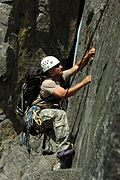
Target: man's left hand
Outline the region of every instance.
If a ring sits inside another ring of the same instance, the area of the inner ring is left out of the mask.
[[[93,60],[93,56],[95,55],[95,48],[93,48],[89,50],[88,55],[89,59]]]

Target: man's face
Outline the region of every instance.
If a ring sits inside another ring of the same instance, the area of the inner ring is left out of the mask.
[[[60,64],[56,65],[53,69],[54,72],[56,76],[57,75],[60,76],[58,75],[63,75],[63,70],[62,72],[63,66]]]

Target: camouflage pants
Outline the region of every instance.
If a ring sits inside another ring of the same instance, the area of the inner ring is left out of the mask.
[[[69,129],[68,121],[66,112],[64,110],[54,109],[45,109],[41,110],[40,114],[42,118],[42,120],[47,122],[48,121],[52,123],[56,138],[56,151],[59,152],[66,149],[70,146],[69,135],[70,132]]]

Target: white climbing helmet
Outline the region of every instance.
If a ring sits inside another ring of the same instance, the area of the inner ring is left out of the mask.
[[[46,57],[41,61],[41,65],[43,72],[45,72],[52,68],[58,64],[60,64],[60,62],[56,57],[52,56],[48,56]]]

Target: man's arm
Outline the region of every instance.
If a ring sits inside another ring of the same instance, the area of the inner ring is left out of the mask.
[[[83,78],[83,81],[82,81],[76,85],[72,87],[68,88],[70,89],[65,89],[61,87],[56,88],[53,92],[53,94],[54,96],[62,98],[62,99],[70,97],[74,95],[84,86],[91,82],[91,75],[87,76],[84,80]]]
[[[90,49],[88,53],[84,58],[83,60],[81,59],[71,68],[70,69],[70,76],[71,76],[78,72],[78,71],[83,69],[87,64],[90,59],[93,59],[93,55],[95,54],[95,48],[91,48],[93,49]]]

